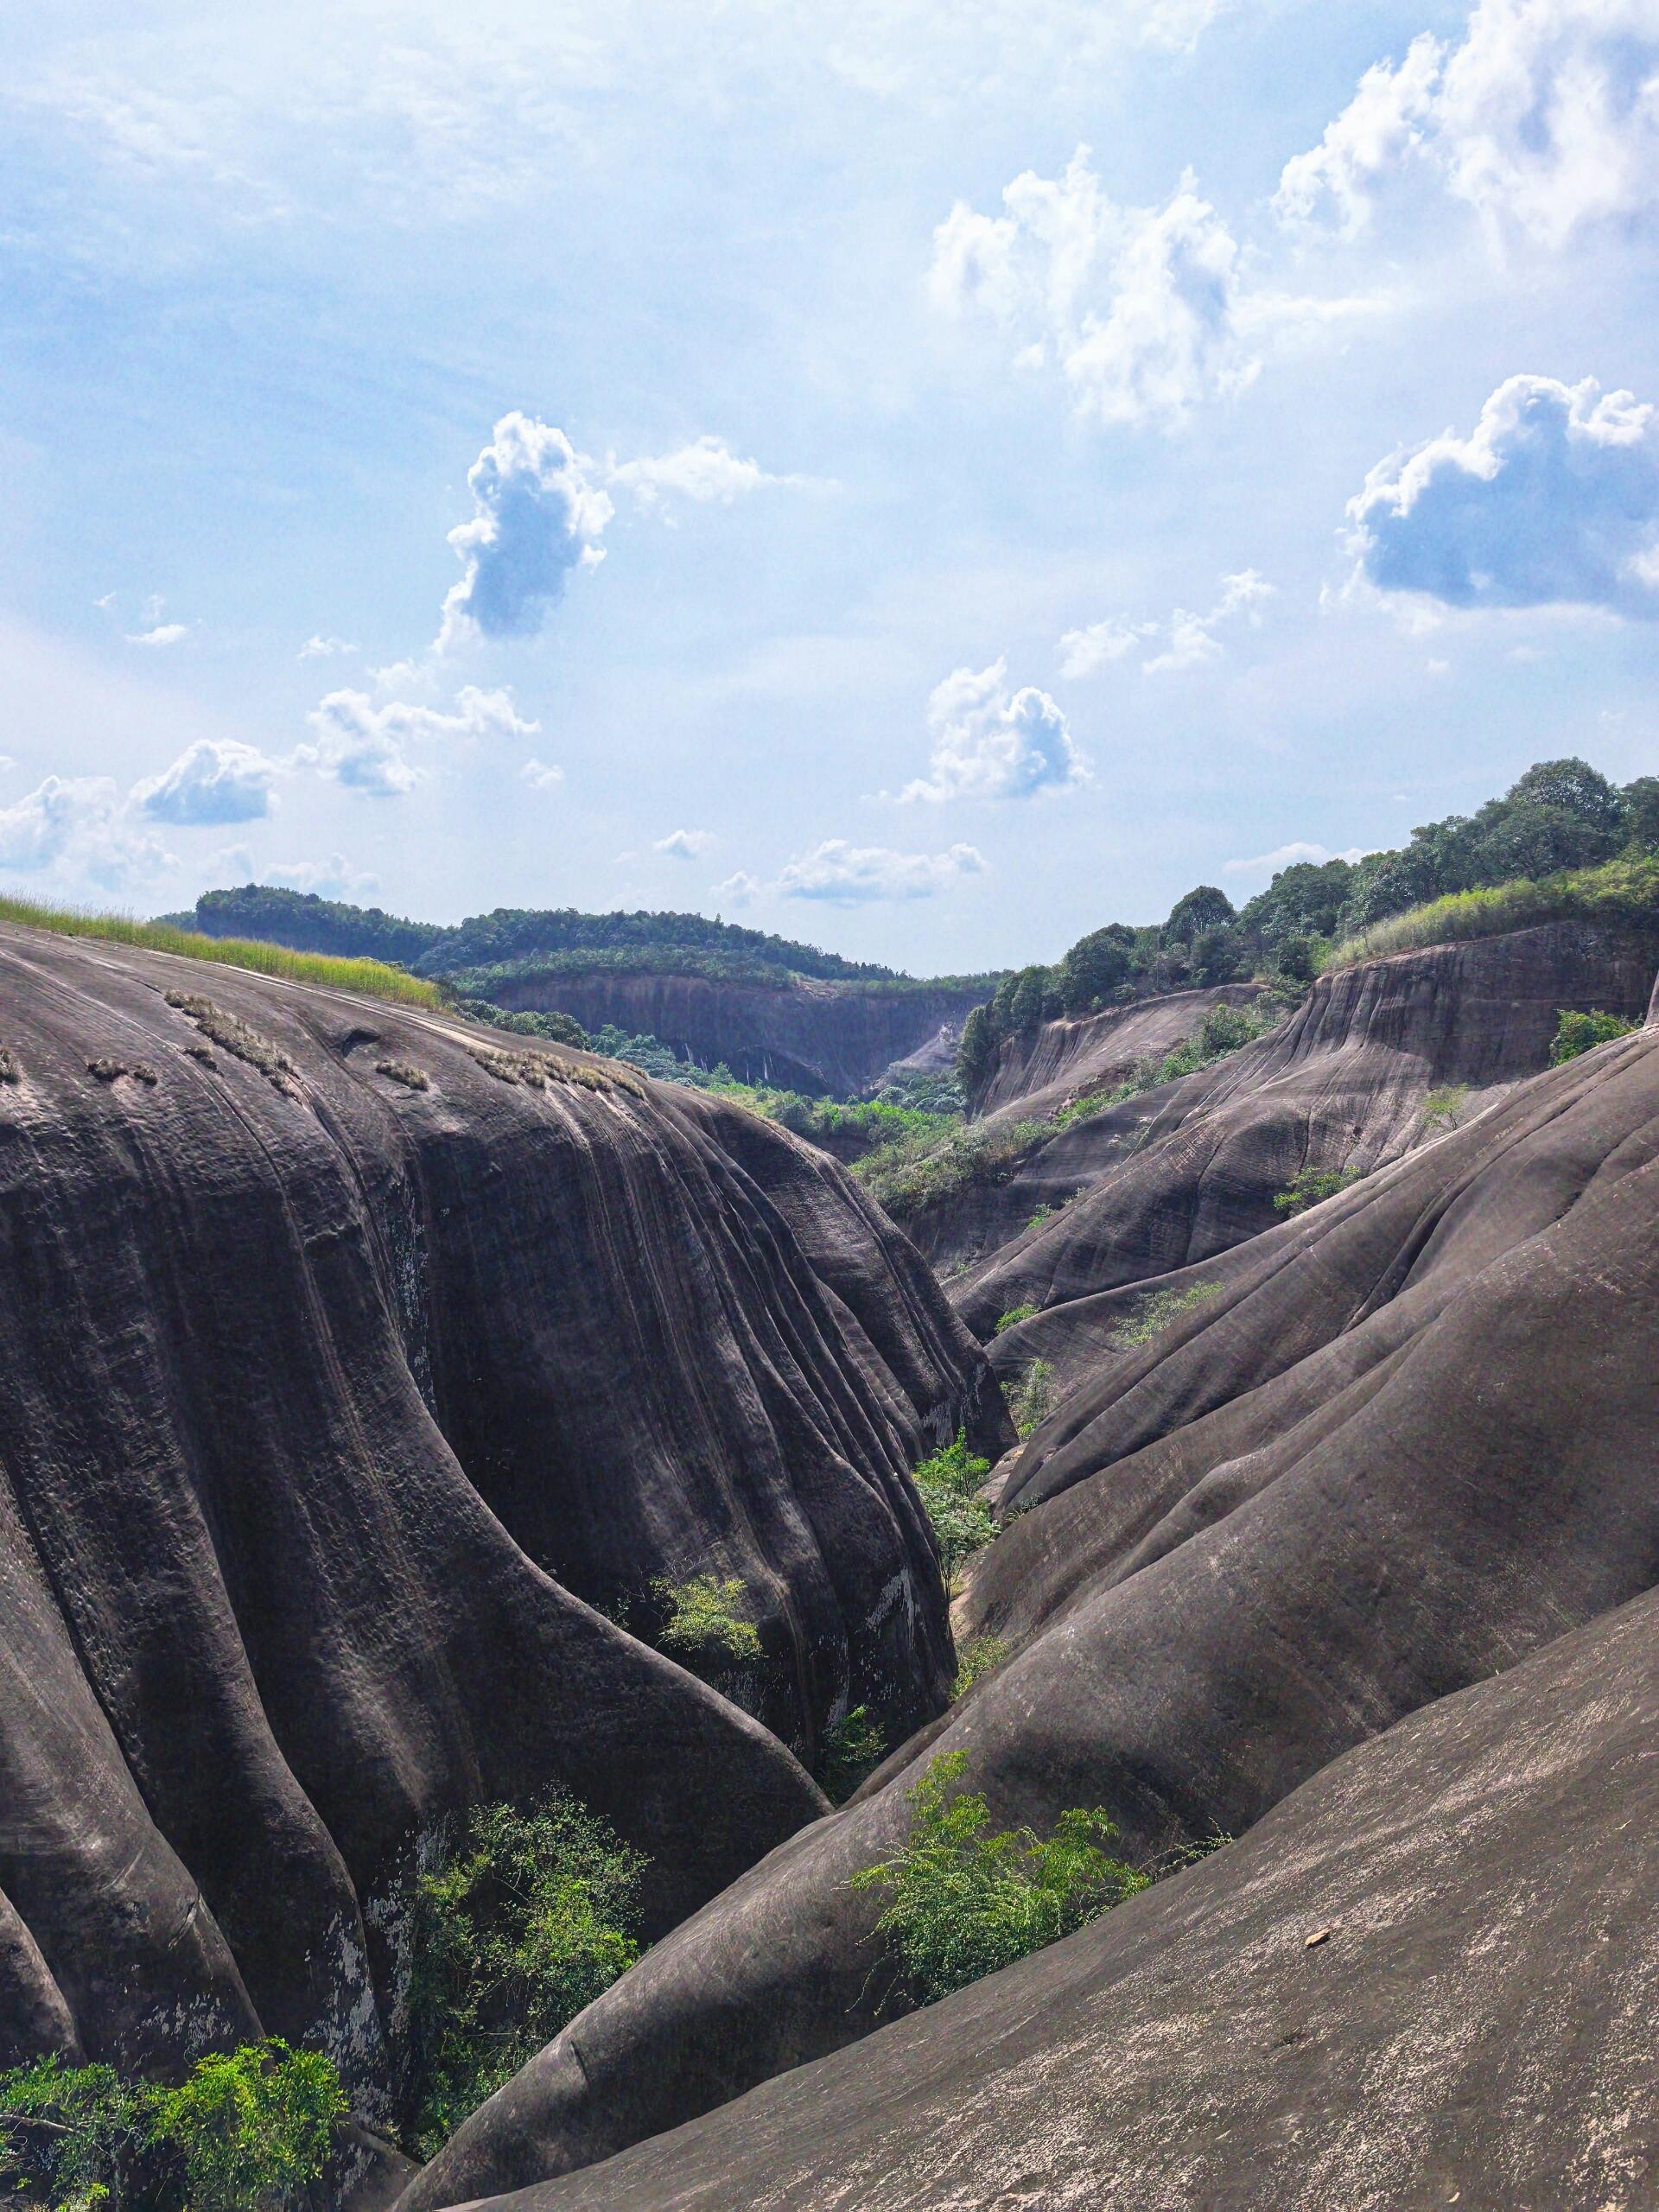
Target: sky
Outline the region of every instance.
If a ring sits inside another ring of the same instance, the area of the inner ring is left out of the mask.
[[[0,143],[0,893],[149,913],[256,878],[444,922],[498,906],[691,908],[927,973],[1047,961],[1107,919],[1155,920],[1198,880],[1247,899],[1289,860],[1374,849],[1501,791],[1534,760],[1577,752],[1622,781],[1659,766],[1659,0],[273,0],[256,12],[168,0],[61,0],[9,23]]]

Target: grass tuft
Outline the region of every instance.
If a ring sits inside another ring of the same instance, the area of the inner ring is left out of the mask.
[[[1498,886],[1452,893],[1374,925],[1334,947],[1321,961],[1321,972],[1333,971],[1401,952],[1505,933],[1560,919],[1583,919],[1659,927],[1659,855],[1617,860],[1595,868],[1566,871],[1536,880],[1519,879]]]

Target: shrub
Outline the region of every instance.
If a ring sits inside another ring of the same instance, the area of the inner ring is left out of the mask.
[[[994,1333],[999,1336],[1035,1315],[1039,1309],[1035,1304],[1027,1302],[1017,1306],[1007,1311],[1000,1316],[995,1325]]]
[[[1144,1346],[1185,1315],[1219,1294],[1219,1286],[1199,1281],[1181,1291],[1170,1288],[1150,1294],[1141,1301],[1133,1313],[1112,1332],[1108,1342],[1116,1349],[1131,1349]]]
[[[1056,1216],[1057,1209],[1045,1202],[1038,1205],[1025,1224],[1027,1232],[1040,1228]]]
[[[989,1509],[977,1493],[989,1469],[989,1461],[970,1453],[960,1430],[953,1441],[922,1462],[912,1477],[939,1549],[943,1577],[948,1592],[952,1586],[958,1565],[992,1541],[995,1530]]]
[[[465,2117],[632,1965],[639,1955],[638,1891],[647,1863],[581,1802],[556,1789],[526,1811],[502,1802],[474,1809],[461,1830],[439,1831],[436,1865],[416,1878],[411,1919],[410,2006],[419,2082],[416,2141],[423,2156],[431,2157]]]
[[[985,1797],[955,1788],[968,1758],[959,1751],[935,1759],[906,1797],[912,1809],[907,1840],[892,1857],[854,1873],[851,1888],[882,1890],[888,1897],[874,1932],[888,1939],[912,1999],[925,2005],[1071,1933],[1148,1884],[1146,1877],[1101,1848],[1117,1833],[1103,1810],[1076,1808],[1062,1811],[1048,1840],[1027,1827],[992,1832]]]
[[[1222,1004],[1209,1007],[1205,1015],[1198,1035],[1207,1058],[1220,1057],[1252,1042],[1265,1033],[1266,1027],[1248,1007]]]
[[[274,2212],[297,2202],[322,2174],[346,2107],[335,2067],[325,2056],[272,2040],[203,2057],[181,2085],[171,2089],[125,2082],[107,2064],[68,2069],[54,2056],[0,2075],[0,2181],[9,2202],[76,2212],[108,2200],[120,2212],[182,2202],[193,2212]]]
[[[1348,1167],[1339,1170],[1304,1167],[1294,1177],[1290,1185],[1274,1195],[1273,1201],[1274,1210],[1288,1217],[1294,1217],[1360,1180],[1362,1170]]]
[[[903,1219],[976,1185],[998,1182],[1054,1133],[1049,1124],[1031,1117],[1010,1124],[947,1122],[944,1129],[918,1129],[879,1147],[854,1165],[852,1173],[894,1219]]]
[[[1605,1042],[1634,1033],[1638,1025],[1599,1009],[1584,1013],[1562,1008],[1559,1013],[1558,1030],[1550,1049],[1551,1065],[1561,1065]]]
[[[150,2123],[153,2138],[176,2155],[189,2212],[240,2212],[240,2208],[284,2206],[321,2174],[346,2107],[334,2065],[321,2053],[292,2050],[279,2038],[202,2058],[182,2086],[155,2095]]]
[[[1467,1099],[1468,1090],[1466,1084],[1452,1084],[1437,1088],[1428,1092],[1424,1103],[1425,1126],[1433,1128],[1452,1128],[1456,1127]]]
[[[1052,1395],[1053,1370],[1048,1363],[1039,1358],[1031,1362],[1020,1382],[1006,1391],[1007,1403],[1017,1432],[1022,1439],[1030,1436],[1049,1414]]]
[[[825,1728],[821,1743],[818,1779],[826,1795],[833,1804],[842,1804],[887,1757],[887,1746],[884,1730],[870,1719],[866,1707],[860,1705]]]
[[[689,1669],[711,1682],[760,1661],[763,1654],[758,1630],[739,1611],[747,1597],[741,1578],[721,1579],[705,1573],[677,1586],[660,1577],[651,1583],[652,1593],[664,1611],[664,1620],[656,1642]]]
[[[969,1639],[962,1646],[958,1655],[958,1668],[953,1688],[953,1699],[960,1699],[981,1679],[1000,1665],[1009,1655],[1011,1647],[1006,1640],[993,1635],[986,1634]]]

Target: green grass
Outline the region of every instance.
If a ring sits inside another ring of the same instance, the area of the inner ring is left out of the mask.
[[[1332,949],[1320,963],[1322,972],[1330,972],[1399,952],[1493,936],[1565,918],[1630,924],[1659,930],[1659,856],[1618,859],[1594,868],[1564,872],[1538,880],[1519,879],[1503,885],[1450,894],[1370,926]]]
[[[1147,1885],[1150,1878],[1102,1849],[1117,1832],[1100,1808],[1071,1808],[1060,1813],[1050,1837],[1042,1838],[1028,1827],[994,1832],[986,1798],[957,1786],[969,1754],[960,1751],[934,1759],[906,1797],[912,1811],[906,1840],[891,1857],[855,1872],[849,1886],[886,1892],[887,1901],[873,1932],[887,1940],[909,1998],[925,2005],[1058,1940]]]
[[[1182,1290],[1166,1289],[1150,1294],[1139,1303],[1133,1314],[1114,1330],[1109,1340],[1115,1349],[1126,1350],[1143,1347],[1184,1317],[1219,1294],[1218,1285],[1199,1282]]]
[[[435,1007],[444,1002],[436,985],[374,960],[297,952],[273,944],[214,938],[163,923],[138,921],[130,917],[59,907],[0,896],[0,919],[70,937],[86,938],[215,963],[301,983],[344,989],[393,1002]]]

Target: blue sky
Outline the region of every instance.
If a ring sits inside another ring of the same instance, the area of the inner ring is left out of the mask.
[[[62,4],[11,27],[1,153],[0,888],[153,912],[253,874],[445,920],[499,904],[696,906],[923,971],[1046,958],[1105,918],[1152,919],[1200,879],[1248,897],[1290,848],[1355,851],[1489,796],[1536,757],[1580,751],[1620,779],[1659,769],[1658,0],[1319,7],[1311,0],[637,1],[266,6],[251,29],[222,6]]]

